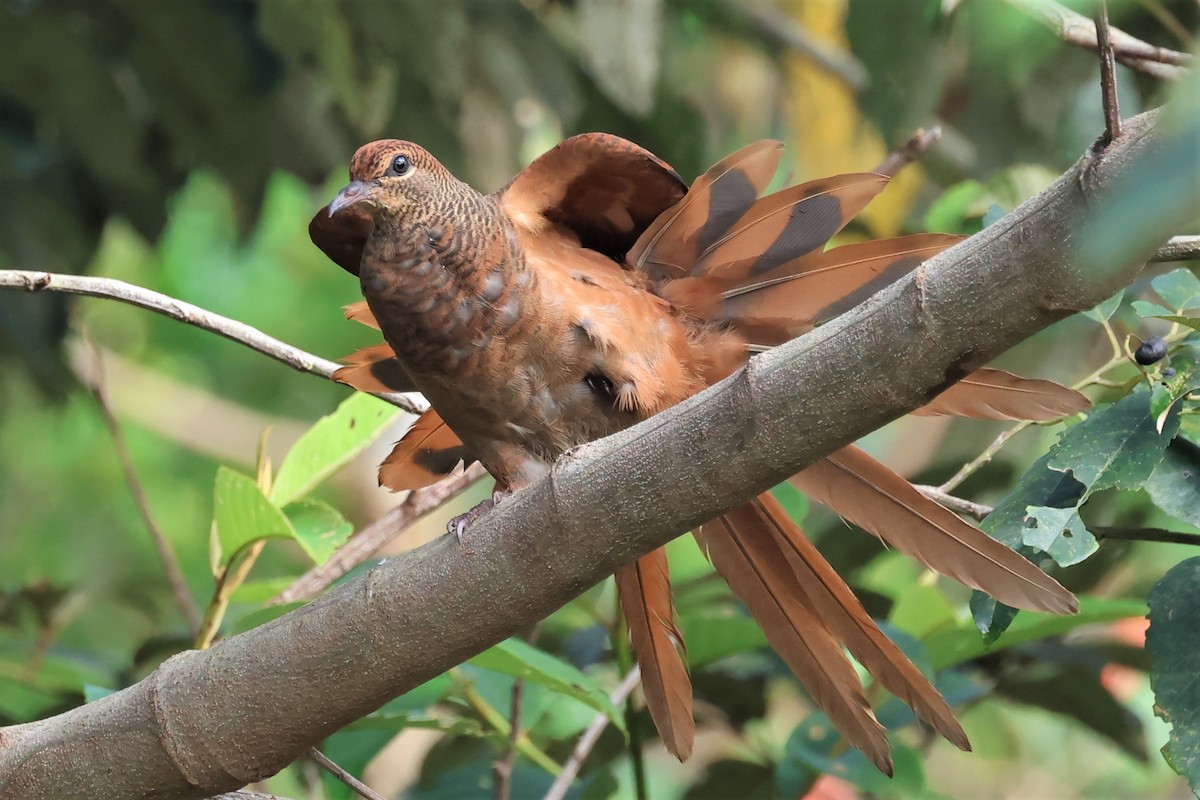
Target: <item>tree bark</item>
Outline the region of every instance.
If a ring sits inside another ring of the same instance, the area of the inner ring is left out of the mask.
[[[1093,226],[1134,228],[1128,218],[1109,213],[1133,192],[1131,177],[1179,151],[1176,139],[1155,132],[1156,114],[1128,119],[1123,136],[1099,155],[1089,154],[1052,186],[1009,215],[826,326],[757,357],[745,370],[649,421],[564,456],[548,478],[505,501],[469,529],[461,546],[450,535],[384,564],[282,618],[205,650],[178,654],[133,687],[50,719],[0,730],[0,799],[43,800],[207,797],[275,774],[316,742],[386,702],[547,615],[625,564],[926,401],[940,390],[1018,342],[1071,313],[1092,307],[1129,283],[1174,227],[1200,214],[1200,199],[1189,195],[1187,207],[1164,210],[1155,221],[1162,230],[1121,230],[1125,250],[1110,263],[1080,263]]]

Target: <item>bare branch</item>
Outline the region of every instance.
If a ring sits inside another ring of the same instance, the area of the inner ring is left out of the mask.
[[[581,736],[565,765],[542,800],[563,800],[580,770],[584,762],[594,747],[600,736],[609,723],[609,717],[605,714],[598,714]],[[640,667],[634,666],[610,695],[609,699],[614,706],[621,706],[641,680]]]
[[[1180,78],[1184,73],[1184,67],[1191,66],[1192,58],[1189,54],[1151,45],[1116,28],[1110,28],[1112,46],[1116,60],[1128,67],[1161,79],[1172,80]],[[1051,0],[1006,0],[1009,4],[1036,18],[1048,27],[1064,42],[1094,50],[1098,49],[1098,35],[1095,23],[1083,16]]]
[[[14,288],[32,292],[51,291],[113,299],[158,313],[193,326],[212,332],[257,351],[296,370],[330,379],[340,365],[314,355],[269,336],[249,325],[214,313],[189,303],[116,279],[21,270],[0,270],[0,288]],[[409,412],[419,414],[429,407],[424,398],[415,394],[382,393],[375,395]]]
[[[893,177],[905,166],[916,161],[935,144],[941,139],[942,133],[941,127],[936,125],[928,130],[922,128],[917,130],[904,145],[893,152],[872,171],[879,174]]]
[[[1200,546],[1200,534],[1169,530],[1157,528],[1129,528],[1109,527],[1092,529],[1094,536],[1099,540],[1115,540],[1138,541],[1181,544]]]
[[[1176,236],[1171,239],[1162,247],[1157,250],[1150,260],[1156,262],[1166,262],[1192,260],[1200,260],[1200,236]]]
[[[1100,65],[1102,100],[1106,127],[1102,144],[1107,145],[1120,136],[1120,116],[1115,74],[1114,53],[1110,37],[1110,28],[1105,0],[1100,0],[1095,9],[1097,43]]]
[[[322,767],[333,775],[358,795],[366,800],[386,800],[386,799],[339,765],[315,747],[309,750],[308,755]]]
[[[149,500],[139,479],[119,424],[107,400],[104,387],[105,378],[103,360],[99,350],[93,346],[94,362],[93,380],[90,387],[111,437],[129,489],[144,525],[147,529],[164,568],[177,604],[193,635],[199,630],[201,623],[200,611],[188,587],[177,558],[161,528],[157,525],[150,508]]]
[[[848,52],[836,49],[816,39],[786,14],[768,2],[730,2],[730,7],[745,14],[763,35],[810,59],[817,65],[856,91],[864,90],[870,83],[870,76],[860,61]]]
[[[916,485],[915,488],[928,498],[948,509],[972,517],[977,520],[982,520],[993,511],[993,507],[963,499],[942,490],[938,487],[926,485]]]
[[[356,534],[327,561],[314,567],[269,601],[268,606],[311,599],[319,594],[352,569],[368,559],[385,545],[425,515],[438,508],[458,495],[472,484],[488,473],[476,462],[460,475],[451,476],[431,486],[411,492],[405,501]]]
[[[190,800],[241,787],[285,767],[327,735],[550,613],[615,570],[928,400],[931,395],[1047,325],[1101,302],[1132,280],[1165,237],[1200,214],[1200,199],[1186,198],[1154,219],[1153,229],[1113,210],[1141,186],[1134,178],[1175,151],[1176,141],[1154,133],[1155,112],[1126,120],[1123,135],[1107,149],[1085,186],[1078,178],[1082,162],[1010,215],[943,253],[830,323],[754,358],[745,369],[643,423],[577,449],[557,462],[551,472],[476,521],[462,547],[449,535],[385,563],[292,612],[206,650],[179,653],[135,685],[55,717],[0,730],[0,800],[74,800],[144,798]],[[1127,249],[1085,254],[1091,225],[1104,225]]]

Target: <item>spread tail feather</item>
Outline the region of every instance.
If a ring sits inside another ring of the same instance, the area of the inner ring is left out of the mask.
[[[435,410],[430,409],[419,417],[396,445],[379,468],[379,484],[393,491],[419,489],[432,484],[449,474],[460,461],[470,461],[463,444]]]
[[[416,390],[415,384],[403,369],[390,346],[386,342],[359,349],[342,360],[345,365],[334,372],[332,376],[333,380],[350,386],[358,391],[375,393],[408,392]]]
[[[700,251],[737,221],[759,196],[773,178],[782,154],[783,143],[775,141],[761,141],[742,148],[719,162],[696,179],[686,195],[663,213],[644,231],[625,258],[630,265],[654,276],[682,276],[698,258]]]
[[[880,630],[856,596],[770,493],[763,495],[729,513],[727,517],[744,530],[759,528],[778,542],[810,606],[821,621],[879,683],[914,710],[918,716],[961,750],[971,750],[966,735],[950,707],[930,682],[891,640]]]
[[[913,270],[924,261],[960,241],[961,237],[938,234],[916,234],[892,239],[849,244],[826,251],[807,255],[741,281],[723,293],[714,316],[717,320],[731,323],[756,344],[775,345],[801,334],[865,301],[870,296]]]
[[[870,173],[852,173],[811,181],[779,191],[757,201],[727,230],[699,254],[699,259],[689,270],[690,275],[715,277],[731,283],[768,273],[785,264],[808,254],[821,252],[830,239],[845,227],[888,183],[887,177]]]
[[[646,705],[668,751],[682,762],[692,754],[695,734],[695,724],[692,711],[692,687],[686,667],[678,648],[682,646],[682,637],[675,624],[666,553],[661,547],[634,563],[623,566],[615,574],[618,595],[641,673]]]
[[[999,369],[983,368],[967,376],[944,391],[928,404],[911,412],[915,415],[930,416],[944,415],[985,419],[1047,421],[1078,413],[1091,407],[1090,399],[1079,392],[1048,380],[1024,378]]]
[[[852,445],[843,449],[790,478],[791,483],[838,514],[930,568],[988,594],[1010,606],[1061,614],[1078,612],[1078,602],[1072,594],[1027,559],[924,496],[900,476]]]
[[[750,526],[734,513],[705,524],[695,535],[715,567],[762,628],[768,640],[806,687],[813,700],[826,714],[850,744],[859,749],[882,771],[891,776],[892,765],[886,732],[873,713],[855,669],[816,612],[792,571],[779,544],[759,526]]]

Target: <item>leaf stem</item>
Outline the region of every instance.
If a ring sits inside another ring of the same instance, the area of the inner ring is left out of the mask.
[[[497,733],[506,738],[511,736],[512,726],[504,715],[483,698],[469,682],[464,681],[463,697],[468,703]],[[562,767],[553,759],[533,743],[525,733],[520,733],[515,742],[516,751],[547,772],[555,776],[562,772]]]
[[[196,638],[194,649],[203,650],[211,646],[221,625],[233,592],[242,584],[257,560],[266,544],[266,539],[258,539],[248,545],[242,558],[233,567],[233,562],[223,568],[217,576],[213,594],[205,613],[201,626]]]

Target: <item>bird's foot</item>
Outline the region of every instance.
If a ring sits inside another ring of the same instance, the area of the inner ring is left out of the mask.
[[[491,497],[482,501],[466,512],[452,518],[447,524],[447,532],[454,534],[458,542],[462,545],[463,534],[467,527],[496,506],[500,501],[510,495],[511,491],[494,491]]]

